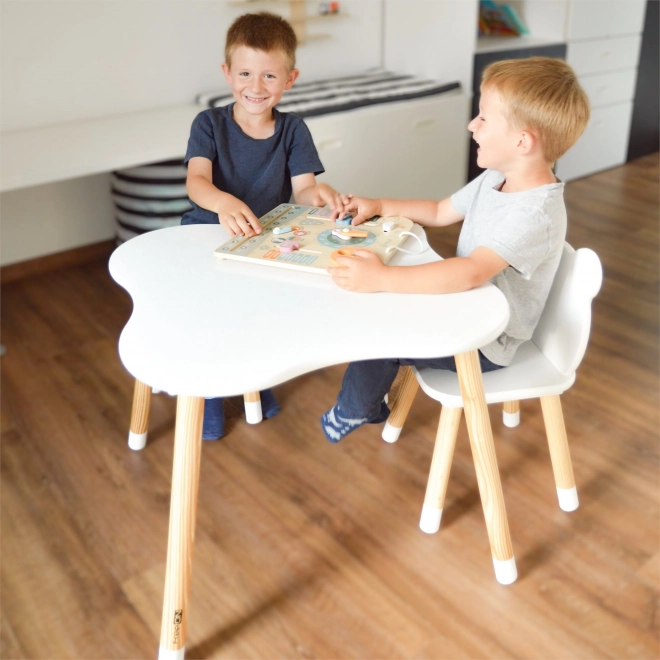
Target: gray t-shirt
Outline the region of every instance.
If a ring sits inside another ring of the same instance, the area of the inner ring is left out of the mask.
[[[501,172],[487,170],[452,196],[451,201],[453,208],[465,217],[457,246],[457,256],[466,257],[479,246],[488,247],[506,260],[510,265],[490,280],[507,298],[510,309],[510,320],[504,331],[496,340],[480,349],[490,361],[505,366],[510,363],[518,346],[531,338],[542,312],[560,260],[566,233],[567,219],[563,196],[564,182],[558,182],[515,193],[499,192],[505,177]]]

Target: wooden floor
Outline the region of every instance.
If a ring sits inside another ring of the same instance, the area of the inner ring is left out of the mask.
[[[605,265],[604,288],[595,302],[591,342],[574,387],[562,397],[581,506],[571,515],[558,509],[539,403],[522,402],[523,423],[514,430],[502,426],[499,406],[490,409],[519,579],[512,587],[500,586],[495,580],[466,430],[461,426],[440,533],[428,537],[417,528],[439,412],[439,405],[419,393],[398,444],[382,443],[378,427],[366,427],[336,446],[324,441],[317,420],[334,399],[344,369],[340,366],[304,376],[275,388],[283,413],[259,426],[246,425],[237,400],[230,400],[230,432],[223,441],[203,445],[187,658],[617,658],[659,658],[659,649],[658,236],[658,154],[567,185],[570,243],[595,248]],[[2,431],[1,598],[2,658],[155,658],[159,636],[168,518],[175,401],[164,395],[154,397],[148,447],[133,453],[126,445],[133,382],[117,358],[117,338],[131,311],[131,299],[110,280],[104,262],[8,283],[2,290]],[[453,249],[455,231],[432,233],[434,249],[446,256]]]

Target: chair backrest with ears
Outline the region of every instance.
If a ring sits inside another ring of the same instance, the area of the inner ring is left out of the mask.
[[[561,260],[543,312],[532,338],[533,342],[560,372],[567,375],[575,371],[583,358],[589,338],[591,322],[591,301],[600,290],[603,274],[601,262],[596,253],[586,247],[575,251],[568,243],[564,243]]]

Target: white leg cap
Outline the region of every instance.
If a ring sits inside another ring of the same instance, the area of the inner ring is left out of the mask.
[[[386,422],[382,433],[382,439],[389,443],[393,443],[397,441],[402,429],[393,426],[388,422]]]
[[[568,512],[576,510],[579,505],[578,497],[575,485],[573,488],[565,489],[557,488],[558,501],[561,509]]]
[[[439,530],[441,519],[443,509],[435,508],[424,504],[420,521],[420,529],[427,534],[431,534],[435,533]]]
[[[516,427],[520,424],[520,411],[513,413],[503,412],[503,421],[504,425],[511,428]]]
[[[251,424],[257,424],[261,422],[263,418],[262,413],[261,401],[257,401],[253,402],[244,402],[245,407],[246,421]]]
[[[185,652],[185,647],[180,648],[175,650],[169,649],[159,646],[158,660],[184,660]]]
[[[129,430],[128,445],[130,449],[138,451],[143,449],[146,445],[147,441],[147,433],[138,434],[133,432]]]
[[[493,562],[496,578],[499,583],[506,585],[511,584],[516,581],[518,575],[516,565],[515,558],[513,557],[507,560],[498,560],[493,557]]]

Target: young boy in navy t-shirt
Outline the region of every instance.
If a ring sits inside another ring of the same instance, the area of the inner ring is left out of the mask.
[[[229,27],[225,47],[225,61],[222,68],[235,100],[231,105],[202,111],[193,122],[185,160],[188,167],[187,188],[193,209],[182,218],[182,224],[201,224],[220,223],[230,236],[239,235],[251,236],[262,232],[257,219],[282,203],[290,202],[292,194],[296,204],[331,207],[333,220],[342,213],[349,200],[326,184],[316,182],[315,176],[324,172],[309,130],[301,118],[275,109],[284,91],[291,88],[299,74],[295,66],[296,35],[290,25],[280,17],[265,12],[241,16]],[[207,440],[219,439],[224,433],[223,398],[206,399],[202,438]],[[267,419],[280,411],[270,389],[260,392],[263,414]]]

